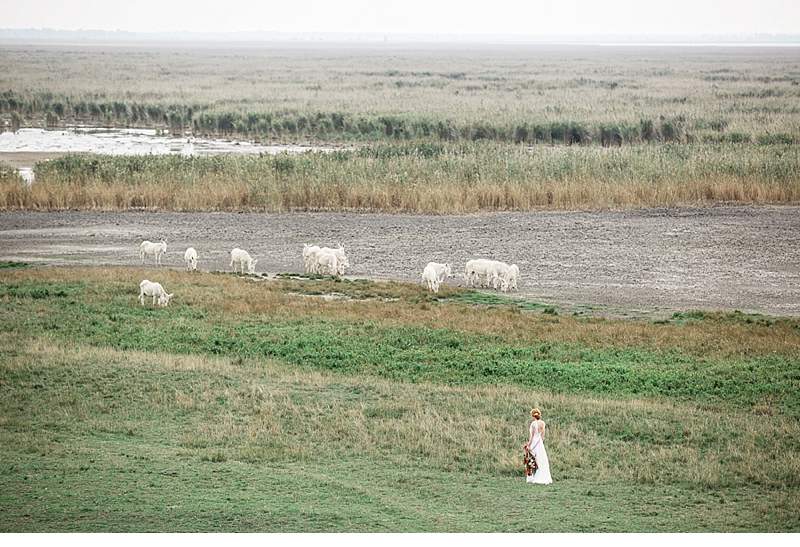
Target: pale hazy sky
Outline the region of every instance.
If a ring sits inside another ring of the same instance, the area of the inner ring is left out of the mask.
[[[206,32],[262,31],[311,32],[463,34],[641,34],[800,33],[800,0],[666,0],[657,2],[645,0],[485,0],[478,2],[463,0],[270,0],[255,1],[235,0],[0,0],[0,28],[32,28],[120,30],[144,32],[183,31]]]

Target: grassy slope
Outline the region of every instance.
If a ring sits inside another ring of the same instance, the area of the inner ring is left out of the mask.
[[[168,310],[139,309],[132,281],[153,273],[137,270],[26,270],[0,272],[0,421],[2,530],[530,530],[535,521],[555,530],[797,530],[799,473],[797,407],[799,333],[796,321],[732,316],[679,316],[671,325],[587,320],[520,312],[517,306],[474,306],[471,293],[447,292],[439,303],[411,285],[306,281],[250,282],[226,276],[162,272],[159,278],[180,296]],[[544,407],[550,430],[548,445],[556,483],[550,488],[529,488],[522,482],[518,450],[525,433],[526,411],[533,403]],[[544,385],[529,380],[551,367],[582,371],[619,370],[607,385],[576,385],[555,374]],[[679,392],[657,381],[664,372],[690,374],[695,393]],[[327,302],[298,294],[333,291],[361,300]],[[142,330],[164,331],[154,344],[136,334]],[[547,345],[548,357],[542,360],[528,350]],[[473,359],[491,349],[508,355]],[[468,327],[477,316],[486,319],[482,327]]]

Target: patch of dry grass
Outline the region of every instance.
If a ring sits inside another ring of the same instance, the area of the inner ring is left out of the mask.
[[[751,146],[743,145],[676,145],[628,147],[613,149],[582,147],[524,147],[491,143],[442,145],[418,142],[404,145],[388,145],[336,153],[309,153],[297,156],[185,158],[173,156],[133,157],[67,156],[36,165],[36,182],[30,187],[11,179],[0,182],[0,209],[84,209],[123,210],[131,208],[189,211],[230,211],[357,210],[430,213],[465,213],[481,211],[645,207],[724,202],[757,203],[791,203],[800,201],[800,152],[792,145]]]

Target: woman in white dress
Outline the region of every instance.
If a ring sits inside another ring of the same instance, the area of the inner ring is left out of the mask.
[[[545,423],[541,418],[541,411],[537,408],[533,408],[531,412],[532,421],[529,428],[529,441],[523,447],[523,449],[528,449],[534,456],[538,467],[533,475],[527,477],[527,482],[534,484],[551,484],[552,480],[550,472],[548,456],[544,446]]]

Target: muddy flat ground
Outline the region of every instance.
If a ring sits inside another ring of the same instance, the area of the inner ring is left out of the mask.
[[[138,242],[166,237],[168,244],[165,266],[182,268],[185,247],[196,247],[201,270],[228,270],[230,249],[237,246],[248,250],[258,261],[257,272],[302,272],[302,243],[343,244],[352,264],[348,276],[417,281],[427,261],[451,262],[459,273],[469,258],[486,257],[518,264],[522,273],[518,295],[545,303],[592,312],[629,315],[667,315],[676,310],[696,309],[731,310],[800,316],[800,207],[791,206],[640,210],[616,212],[562,212],[500,213],[452,216],[327,213],[270,214],[138,212],[0,212],[0,258],[41,264],[104,265],[138,265]],[[461,285],[461,278],[449,282]]]
[[[0,152],[0,162],[4,163],[18,169],[21,168],[32,168],[36,162],[49,160],[57,158],[64,155],[56,152]]]

